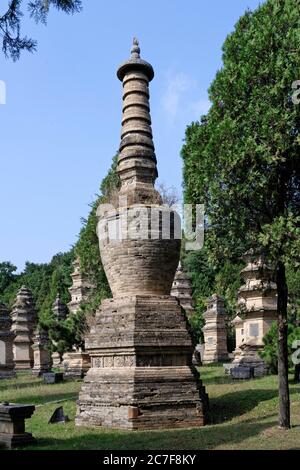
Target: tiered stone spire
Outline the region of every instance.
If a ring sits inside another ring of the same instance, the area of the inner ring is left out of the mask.
[[[65,304],[61,301],[60,295],[58,292],[56,299],[53,304],[52,309],[52,311],[55,317],[58,321],[63,320],[65,320],[67,316],[67,309]]]
[[[157,176],[156,159],[151,126],[150,108],[149,101],[149,82],[154,78],[154,72],[152,66],[147,62],[140,58],[140,50],[138,40],[134,38],[131,53],[131,58],[121,65],[117,72],[117,76],[123,83],[123,110],[121,140],[119,152],[118,167],[118,173],[120,177],[121,183],[120,197],[125,196],[128,205],[139,203],[161,203],[161,197],[154,188],[154,183]]]
[[[29,369],[33,367],[33,351],[32,347],[33,341],[33,335],[36,322],[36,313],[34,307],[32,295],[29,289],[24,286],[22,286],[17,295],[12,311],[12,330],[15,335],[14,342],[14,358],[16,370]]]
[[[104,300],[96,314],[95,324],[86,338],[85,347],[91,357],[92,367],[87,373],[79,396],[76,420],[76,425],[111,427],[130,429],[141,429],[200,426],[205,422],[207,397],[197,371],[192,364],[192,341],[187,329],[186,320],[176,299],[169,294],[179,260],[180,248],[180,238],[170,231],[169,237],[163,236],[162,221],[166,218],[173,227],[180,217],[170,208],[160,205],[162,199],[153,186],[157,173],[151,126],[148,83],[154,76],[153,67],[141,58],[138,42],[135,38],[130,59],[120,66],[117,73],[118,77],[123,83],[123,112],[121,141],[118,167],[121,183],[119,195],[121,199],[118,208],[105,210],[100,204],[97,213],[99,220],[97,228],[102,262],[114,298]],[[134,222],[138,230],[130,232],[130,236],[115,237],[110,235],[109,227],[117,226],[125,213],[129,226]],[[154,218],[158,223],[154,230],[151,222]],[[142,236],[138,229],[143,226]]]
[[[11,329],[12,321],[9,312],[7,308],[4,304],[0,304],[0,378],[9,378],[15,376],[13,356],[13,343],[14,335]]]
[[[73,263],[73,271],[71,275],[72,279],[72,284],[69,290],[71,296],[71,300],[68,304],[69,311],[75,314],[79,309],[81,304],[87,297],[90,291],[94,287],[82,276],[80,268],[80,259],[76,258]]]
[[[192,287],[190,278],[186,272],[182,268],[181,263],[179,263],[172,286],[171,295],[178,299],[181,306],[186,313],[188,318],[191,318],[195,312],[194,307],[194,302],[192,294]]]
[[[235,356],[234,363],[254,367],[254,375],[261,375],[266,371],[266,367],[258,352],[262,350],[264,345],[263,340],[264,335],[268,332],[272,324],[277,318],[277,289],[276,284],[273,279],[274,274],[272,268],[268,263],[263,253],[258,253],[252,250],[243,255],[247,266],[240,272],[244,280],[244,285],[239,289],[238,296],[238,312],[243,318],[243,325],[239,321],[237,325],[241,332],[242,336],[242,341],[237,345],[238,349],[235,352]]]

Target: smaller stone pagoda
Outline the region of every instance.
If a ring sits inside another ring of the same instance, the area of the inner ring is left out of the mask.
[[[213,294],[211,298],[208,299],[207,304],[207,309],[204,315],[205,321],[205,325],[202,330],[204,335],[204,339],[205,345],[204,344],[203,364],[225,361],[228,360],[227,339],[227,332],[225,320],[226,320],[226,314],[224,306],[224,299],[216,294]]]
[[[37,328],[34,334],[34,343],[32,347],[34,352],[34,365],[32,371],[33,375],[39,376],[51,370],[52,363],[50,354],[49,349],[49,338],[47,332],[44,330],[40,330]]]
[[[61,301],[60,295],[58,292],[56,299],[53,304],[52,309],[53,314],[55,318],[59,321],[61,320],[65,320],[67,316],[67,308],[65,304]]]
[[[192,294],[192,290],[191,281],[188,275],[182,268],[180,262],[179,264],[173,282],[171,291],[171,295],[178,299],[181,306],[186,313],[187,317],[190,318],[195,313],[194,306],[194,302]]]
[[[13,356],[13,343],[14,335],[11,330],[12,321],[8,310],[4,304],[0,304],[0,379],[4,379],[14,377],[15,375]]]
[[[71,300],[68,304],[69,311],[74,314],[77,312],[80,307],[81,302],[85,300],[93,286],[90,282],[87,281],[81,273],[80,266],[80,262],[79,258],[76,258],[73,263],[73,267],[74,269],[71,275],[72,279],[72,285],[69,290],[71,296]]]
[[[270,328],[272,324],[277,318],[277,286],[273,279],[273,271],[263,254],[252,250],[243,255],[247,266],[240,272],[244,280],[244,285],[239,289],[238,296],[238,311],[244,314],[244,322],[240,327],[243,332],[243,340],[239,347],[240,353],[235,355],[233,363],[240,365],[245,365],[254,368],[254,375],[261,375],[267,372],[267,368],[262,358],[260,358],[259,353],[264,347],[263,338]]]
[[[32,346],[33,342],[34,330],[36,323],[36,313],[34,307],[32,295],[29,289],[24,286],[22,286],[17,295],[12,311],[12,331],[15,335],[13,349],[15,366],[16,370],[25,370],[33,368],[33,351]]]

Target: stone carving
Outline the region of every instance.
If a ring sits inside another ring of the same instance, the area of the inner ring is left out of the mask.
[[[261,375],[267,372],[266,365],[259,355],[258,352],[264,348],[263,337],[269,330],[272,324],[277,318],[277,288],[276,284],[273,280],[273,271],[266,260],[264,254],[251,250],[245,254],[244,258],[246,262],[246,267],[240,272],[244,280],[244,285],[239,289],[238,298],[238,310],[243,317],[242,324],[239,315],[235,321],[237,346],[233,363],[243,365],[254,368],[254,376]]]
[[[32,347],[34,352],[34,365],[32,371],[33,375],[39,376],[51,370],[52,364],[49,348],[50,344],[49,343],[49,338],[47,332],[43,330],[36,329],[34,336],[34,342]]]
[[[85,346],[92,359],[92,368],[88,371],[79,395],[76,425],[110,427],[130,429],[144,429],[199,426],[204,424],[207,405],[207,396],[192,362],[192,345],[185,318],[176,299],[169,294],[179,260],[180,239],[174,235],[175,223],[180,217],[174,211],[161,205],[161,197],[153,187],[157,176],[156,161],[152,137],[148,85],[154,75],[152,65],[141,59],[138,42],[135,38],[131,54],[131,58],[119,67],[117,76],[123,83],[123,114],[120,150],[118,162],[118,172],[121,182],[118,207],[104,211],[100,205],[97,214],[99,218],[98,229],[101,258],[114,298],[104,300],[96,314],[96,322],[85,339]],[[150,234],[149,227],[152,216],[156,220],[170,219],[171,234],[170,238],[163,238],[160,224]],[[113,238],[109,235],[113,227],[119,227],[123,236]],[[128,216],[127,233],[124,237],[124,215]],[[123,354],[127,358],[122,365],[118,357]],[[141,227],[146,228],[146,236],[141,236]]]
[[[15,335],[13,347],[15,369],[18,370],[31,369],[33,366],[33,351],[32,347],[33,341],[34,330],[36,322],[36,314],[33,303],[32,295],[29,289],[24,286],[18,292],[12,311],[12,331]]]
[[[4,304],[0,304],[0,378],[10,378],[15,376],[14,364],[13,357],[13,345],[14,335],[11,329],[12,321],[8,310]]]
[[[204,364],[228,360],[227,339],[227,332],[225,320],[226,318],[226,313],[224,307],[224,302],[223,298],[215,294],[207,301],[207,309],[204,315],[205,321],[205,325],[202,330],[204,334],[204,347],[203,362]]]

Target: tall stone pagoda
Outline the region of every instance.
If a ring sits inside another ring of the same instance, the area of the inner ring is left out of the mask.
[[[13,343],[14,335],[11,329],[12,321],[8,310],[4,304],[0,304],[0,379],[10,378],[15,376],[15,367],[13,359]]]
[[[194,301],[192,295],[192,290],[191,281],[188,275],[182,268],[180,263],[179,263],[172,286],[171,295],[178,299],[181,306],[184,310],[189,318],[195,313],[194,306]]]
[[[226,314],[224,306],[224,299],[216,294],[213,294],[211,298],[208,299],[206,312],[204,313],[205,325],[202,330],[204,335],[204,352],[202,360],[203,364],[225,361],[228,360],[227,339],[226,318]]]
[[[264,348],[263,338],[270,328],[272,324],[277,318],[277,286],[273,279],[274,274],[264,255],[251,250],[243,256],[247,266],[240,272],[244,280],[244,285],[239,289],[238,296],[238,310],[243,316],[243,324],[238,326],[243,330],[243,341],[238,346],[240,350],[235,356],[233,363],[254,367],[254,375],[260,375],[266,372],[267,368],[259,353]]]
[[[114,297],[104,300],[96,314],[96,323],[86,338],[86,348],[91,357],[92,365],[85,378],[79,396],[76,420],[77,425],[121,428],[134,430],[141,429],[200,426],[204,424],[207,401],[207,396],[192,362],[192,344],[181,309],[176,299],[169,294],[179,260],[180,240],[174,233],[178,227],[179,216],[171,209],[163,205],[159,194],[154,188],[157,172],[151,126],[148,83],[154,78],[154,71],[149,63],[141,59],[138,41],[134,39],[130,58],[118,68],[117,76],[123,83],[123,114],[120,150],[118,162],[118,172],[121,182],[118,207],[105,208],[100,205],[97,212],[99,220],[97,228],[102,262]],[[170,220],[171,237],[162,236],[163,224],[158,221]]]
[[[34,333],[34,342],[32,348],[34,352],[34,365],[32,371],[33,375],[40,376],[44,373],[51,371],[52,363],[49,348],[50,343],[48,335],[46,331],[40,330],[37,328]]]
[[[12,330],[15,336],[13,349],[15,366],[16,370],[25,370],[33,368],[33,350],[32,348],[34,332],[36,321],[36,313],[34,308],[32,295],[29,289],[24,286],[18,292],[12,311]]]
[[[72,284],[69,290],[71,296],[71,300],[68,304],[69,311],[75,314],[80,307],[81,302],[86,299],[90,290],[93,286],[87,281],[81,273],[80,266],[80,262],[79,258],[76,258],[73,263],[73,273],[71,274],[72,280]]]

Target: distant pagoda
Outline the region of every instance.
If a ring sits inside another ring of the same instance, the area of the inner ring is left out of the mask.
[[[194,306],[194,302],[192,294],[192,287],[190,278],[186,272],[182,268],[181,263],[179,263],[174,279],[172,286],[171,295],[178,299],[181,306],[186,313],[187,317],[190,318],[195,313]]]
[[[239,344],[237,344],[238,349],[235,353],[235,357],[233,363],[253,367],[255,375],[261,375],[267,371],[267,367],[263,360],[259,355],[259,351],[263,350],[264,345],[263,338],[270,328],[272,324],[277,318],[277,286],[273,279],[274,273],[272,268],[267,261],[263,253],[258,253],[252,250],[243,255],[247,266],[240,272],[244,280],[244,285],[238,290],[238,311],[239,315],[238,319],[243,316],[243,324],[239,320],[235,325],[240,331],[238,332]]]
[[[4,304],[0,304],[0,379],[10,378],[15,376],[15,369],[13,357],[13,344],[14,334],[11,330],[12,321],[9,312],[7,308]]]
[[[31,369],[34,363],[32,346],[33,342],[34,330],[36,323],[36,313],[34,307],[31,291],[24,286],[22,286],[17,295],[12,311],[12,331],[15,335],[14,342],[14,361],[16,370]]]
[[[65,320],[67,316],[67,308],[65,304],[61,301],[60,294],[58,293],[56,298],[52,306],[52,311],[55,318],[60,321],[61,320]]]
[[[81,272],[80,265],[80,260],[78,256],[73,263],[73,271],[71,275],[72,279],[72,285],[69,290],[71,296],[71,300],[68,304],[69,311],[74,314],[79,310],[81,303],[87,298],[89,293],[93,286],[87,279],[85,279]]]

